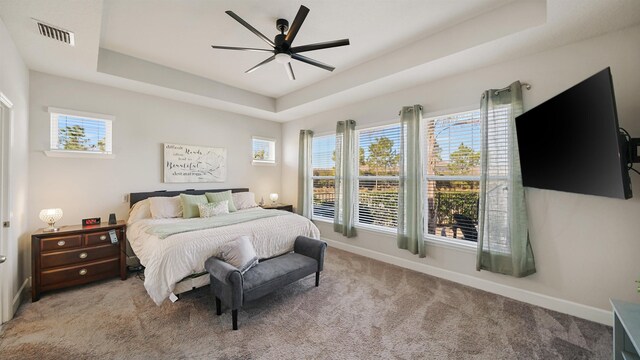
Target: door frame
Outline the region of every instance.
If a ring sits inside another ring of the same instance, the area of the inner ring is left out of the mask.
[[[18,260],[17,255],[12,252],[9,244],[12,234],[11,227],[7,228],[3,226],[2,222],[7,221],[11,221],[11,191],[9,174],[10,164],[10,153],[12,137],[12,129],[13,103],[0,91],[0,134],[0,144],[2,148],[0,152],[0,191],[2,195],[0,203],[0,231],[2,235],[2,241],[0,241],[0,254],[7,255],[7,261],[1,265],[4,268],[0,272],[0,308],[0,324],[8,321],[13,318],[14,310],[12,288],[12,280],[13,270],[16,266]]]

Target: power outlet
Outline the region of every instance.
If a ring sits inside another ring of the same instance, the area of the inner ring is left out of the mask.
[[[128,203],[129,201],[129,194],[125,194],[124,196],[123,194],[123,201],[124,203]]]

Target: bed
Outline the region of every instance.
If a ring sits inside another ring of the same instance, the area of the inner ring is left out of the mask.
[[[252,207],[224,216],[242,218],[242,221],[212,228],[206,228],[205,219],[188,219],[176,218],[154,219],[147,217],[130,218],[127,223],[127,238],[133,251],[145,268],[145,287],[152,300],[158,305],[171,296],[172,300],[177,298],[173,296],[209,284],[209,277],[204,268],[204,263],[209,257],[217,255],[218,250],[221,245],[242,235],[249,236],[259,258],[269,258],[292,251],[295,239],[299,234],[314,238],[319,238],[319,229],[308,219],[295,214],[278,210],[268,210],[257,207]],[[152,197],[174,197],[180,194],[201,195],[207,192],[220,192],[230,190],[234,193],[249,192],[246,188],[231,189],[168,191],[130,193],[130,203],[132,210],[137,203]],[[190,230],[175,233],[159,233],[157,229],[166,229],[176,227],[183,227]],[[142,203],[135,208],[141,208]]]

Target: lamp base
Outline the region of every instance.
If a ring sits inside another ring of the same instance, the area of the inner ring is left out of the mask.
[[[51,225],[48,227],[43,229],[43,232],[56,232],[60,230],[60,228],[59,227],[55,227],[52,225]]]

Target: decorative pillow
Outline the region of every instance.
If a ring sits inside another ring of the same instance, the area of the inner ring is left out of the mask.
[[[199,213],[201,218],[206,218],[216,216],[223,214],[228,214],[229,212],[228,206],[228,202],[229,201],[225,200],[217,203],[212,203],[198,204]]]
[[[237,193],[232,193],[233,202],[237,210],[242,210],[256,207],[259,205],[255,201],[255,194],[252,192],[241,192]]]
[[[199,204],[207,204],[209,199],[204,195],[196,195],[180,194],[181,203],[183,212],[183,218],[191,218],[200,216],[199,209]]]
[[[242,274],[258,263],[258,258],[254,248],[248,236],[241,236],[221,246],[218,258],[239,269]]]
[[[149,198],[150,204],[150,211],[153,219],[171,218],[182,217],[182,212],[183,212],[181,203],[180,196],[176,196],[174,197],[153,197]]]
[[[136,221],[144,219],[151,218],[152,217],[150,209],[150,203],[149,199],[144,199],[144,200],[137,202],[130,210],[128,219],[126,224],[131,224]]]
[[[229,212],[233,212],[237,211],[232,198],[232,194],[231,190],[227,190],[229,191],[210,193],[205,193],[206,197],[207,197],[209,202],[212,203],[217,203],[221,201],[227,200],[228,204]]]

